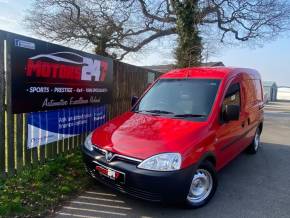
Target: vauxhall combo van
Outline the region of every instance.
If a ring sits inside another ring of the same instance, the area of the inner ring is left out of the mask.
[[[133,97],[131,110],[117,117],[96,129],[86,138],[83,148],[84,159],[88,173],[94,178],[102,183],[120,191],[139,198],[152,201],[181,202],[192,208],[198,208],[208,203],[215,193],[217,186],[217,172],[225,166],[244,150],[251,154],[255,154],[258,150],[260,145],[260,138],[263,128],[263,93],[260,74],[256,71],[251,69],[235,68],[188,68],[174,70],[161,76],[150,86],[140,98]]]

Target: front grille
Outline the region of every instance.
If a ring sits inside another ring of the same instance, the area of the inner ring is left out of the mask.
[[[123,193],[125,193],[144,200],[152,201],[157,202],[161,201],[161,195],[158,193],[154,193],[146,191],[130,186],[125,183],[125,185],[116,183],[116,182],[106,177],[102,176],[101,176],[93,169],[86,168],[87,172],[95,179],[102,183],[103,184],[108,186]]]
[[[113,156],[113,158],[109,161],[112,162],[117,160],[126,162],[131,163],[137,165],[141,163],[143,161],[135,158],[133,158],[117,154],[114,153]],[[102,149],[97,147],[98,146],[95,146],[93,147],[95,152],[99,154],[104,160],[106,159],[105,156],[106,152],[109,152],[107,151]]]
[[[113,159],[114,161],[117,160],[129,163],[137,165],[141,162],[139,162],[129,159],[128,159],[121,157],[117,156]]]
[[[156,193],[153,193],[149,192],[129,186],[125,184],[125,185],[118,184],[116,183],[112,180],[106,177],[105,177],[97,175],[94,177],[99,181],[104,184],[121,192],[126,193],[135,197],[150,201],[161,201],[161,199],[160,194]]]
[[[93,148],[95,152],[97,152],[99,154],[103,155],[105,153],[101,151],[103,150],[101,150],[95,146]]]

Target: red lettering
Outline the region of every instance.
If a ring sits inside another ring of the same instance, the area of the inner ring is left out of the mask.
[[[31,77],[33,76],[38,77],[45,78],[64,79],[77,80],[81,80],[81,75],[82,67],[80,66],[74,66],[62,64],[52,63],[47,62],[39,60],[35,61],[30,59],[28,59],[26,66],[26,76]]]
[[[58,72],[58,70],[60,66],[59,64],[51,64],[52,72],[52,78],[57,78]]]
[[[65,69],[66,71],[65,66],[66,65],[60,65],[59,72],[59,78],[64,78],[65,74]]]
[[[74,70],[74,78],[77,80],[81,80],[81,74],[82,68],[78,66],[79,67],[75,67]]]
[[[26,76],[27,76],[31,77],[33,74],[34,73],[39,74],[39,73],[41,69],[41,62],[39,61],[34,61],[30,59],[28,59],[27,63],[26,72]]]
[[[43,63],[41,66],[41,77],[48,78],[50,77],[51,71],[51,67],[49,63]]]

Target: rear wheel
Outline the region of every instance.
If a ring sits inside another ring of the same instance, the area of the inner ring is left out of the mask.
[[[260,142],[261,131],[259,127],[256,131],[254,138],[252,142],[249,146],[246,151],[248,152],[246,153],[252,154],[256,154],[258,151],[260,147],[261,141]]]
[[[198,208],[203,206],[208,203],[213,196],[216,190],[217,186],[217,176],[213,164],[207,161],[203,163],[202,163],[195,172],[192,178],[191,186],[190,186],[186,201],[187,206],[191,208]]]

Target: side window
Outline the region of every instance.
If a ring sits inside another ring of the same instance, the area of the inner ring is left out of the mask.
[[[241,103],[240,86],[238,83],[235,83],[230,86],[225,96],[222,106],[222,112],[224,112],[226,105],[235,105],[240,106]]]

